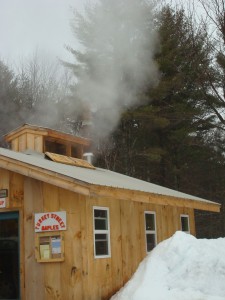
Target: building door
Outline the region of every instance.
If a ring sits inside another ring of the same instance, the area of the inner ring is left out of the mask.
[[[19,281],[20,281],[19,274],[19,216],[18,212],[0,213],[0,300],[4,300],[9,299],[19,300],[20,296]]]

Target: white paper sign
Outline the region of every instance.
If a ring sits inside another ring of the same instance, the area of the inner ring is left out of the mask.
[[[35,214],[35,232],[55,231],[67,230],[66,229],[66,213],[65,211],[62,211],[58,212],[53,212],[39,213]]]
[[[53,238],[51,239],[52,249],[52,254],[61,254],[61,238],[59,237],[55,238]]]
[[[0,198],[0,208],[5,208],[6,206],[6,198]]]

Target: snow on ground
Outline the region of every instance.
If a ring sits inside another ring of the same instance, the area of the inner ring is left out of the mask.
[[[160,243],[140,264],[136,272],[128,283],[116,294],[110,300],[225,300],[225,238],[214,239],[198,239],[188,234],[178,231],[170,238]]]

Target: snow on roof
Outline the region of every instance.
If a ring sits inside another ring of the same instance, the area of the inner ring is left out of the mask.
[[[225,238],[213,239],[209,240],[205,239],[198,239],[188,234],[178,231],[170,238],[160,243],[140,264],[136,272],[127,284],[116,294],[110,300],[200,300],[225,300],[225,258],[224,254],[225,244]]]
[[[6,149],[4,148],[0,148],[0,156],[2,156],[19,161],[34,166],[60,174],[64,175],[73,179],[78,180],[85,183],[109,187],[125,189],[150,193],[187,199],[200,201],[208,203],[212,203],[217,204],[217,203],[210,201],[197,197],[164,187],[128,176],[104,169],[98,168],[93,169],[95,170],[80,167],[72,166],[51,161],[44,159],[42,155],[31,155]]]

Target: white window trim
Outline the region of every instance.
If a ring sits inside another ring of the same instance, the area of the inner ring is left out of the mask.
[[[110,234],[110,223],[109,212],[109,208],[107,207],[93,206],[93,233],[94,239],[93,237],[94,245],[94,258],[98,259],[99,258],[107,258],[111,257],[111,251]],[[96,246],[95,239],[95,235],[98,234],[106,234],[108,238],[107,240],[108,242],[108,254],[106,255],[96,255],[96,249],[95,244]],[[107,212],[107,230],[95,230],[95,222],[94,211],[97,210],[106,210]]]
[[[190,233],[190,226],[189,215],[187,214],[181,214],[180,217],[180,221],[181,231],[187,233],[191,234]],[[182,230],[182,220],[181,222],[182,217],[183,217],[187,218],[188,222],[188,231],[186,231]]]
[[[154,234],[155,236],[155,247],[157,244],[157,234],[156,219],[156,212],[154,211],[144,211],[144,222],[145,236],[146,252],[147,253],[149,253],[153,250],[149,251],[148,252],[147,245],[147,234]],[[154,216],[154,220],[155,230],[146,230],[146,215],[149,214],[155,215]]]

